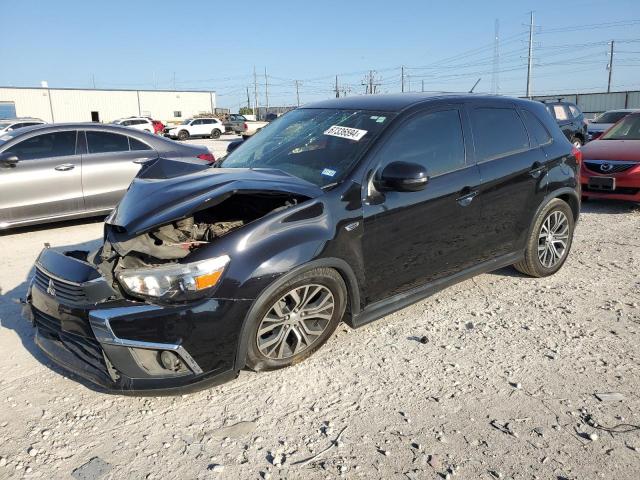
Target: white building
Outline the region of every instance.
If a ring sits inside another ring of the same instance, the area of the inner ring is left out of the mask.
[[[86,122],[90,121],[109,122],[118,118],[133,116],[148,116],[164,122],[176,122],[197,114],[215,112],[216,104],[216,92],[204,91],[129,90],[11,87],[0,87],[0,102],[3,114],[7,116],[6,112],[14,112],[17,117],[35,117],[50,122]]]

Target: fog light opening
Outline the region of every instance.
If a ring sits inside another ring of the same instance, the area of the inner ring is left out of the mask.
[[[182,364],[181,360],[175,352],[166,350],[161,352],[160,357],[161,363],[164,368],[171,371],[176,372],[182,369]]]

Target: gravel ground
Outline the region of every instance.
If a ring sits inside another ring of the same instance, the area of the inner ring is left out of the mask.
[[[629,427],[605,428],[623,424],[640,425],[640,208],[625,203],[586,203],[570,257],[561,272],[547,279],[530,279],[508,268],[467,281],[356,331],[342,326],[323,348],[307,361],[288,369],[266,373],[243,372],[237,381],[187,396],[135,398],[100,394],[63,375],[34,347],[32,330],[20,317],[20,307],[12,301],[24,295],[31,266],[44,241],[54,246],[92,247],[98,243],[103,225],[96,219],[19,230],[0,236],[3,258],[0,271],[0,350],[4,355],[0,363],[0,478],[171,478],[314,479],[318,478],[407,479],[597,479],[640,479],[640,430]],[[594,393],[621,393],[622,400],[599,401]]]

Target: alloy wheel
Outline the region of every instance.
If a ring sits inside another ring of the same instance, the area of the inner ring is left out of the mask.
[[[335,301],[332,293],[326,286],[315,284],[310,284],[293,288],[273,304],[261,321],[258,327],[256,338],[258,350],[266,357],[279,360],[289,358],[310,348],[324,333],[331,321],[335,307]]]
[[[554,210],[545,218],[540,230],[538,241],[538,257],[542,265],[547,268],[552,268],[563,258],[567,251],[567,247],[569,239],[569,222],[567,217],[562,211]]]

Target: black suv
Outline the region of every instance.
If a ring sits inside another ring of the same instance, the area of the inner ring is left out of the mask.
[[[582,111],[573,103],[559,100],[551,102],[547,101],[543,102],[551,115],[556,121],[566,137],[575,147],[579,148],[586,143],[588,138],[587,125]]]
[[[241,145],[212,169],[193,164],[178,171],[170,160],[147,162],[105,224],[104,245],[96,252],[43,250],[38,259],[26,309],[37,328],[36,343],[56,362],[97,384],[115,391],[183,391],[235,378],[240,369],[269,370],[288,366],[303,360],[325,343],[341,320],[356,328],[475,275],[510,265],[528,275],[540,277],[556,273],[568,256],[580,206],[578,172],[580,151],[573,148],[539,102],[490,96],[405,94],[351,97],[312,104],[290,112]]]

